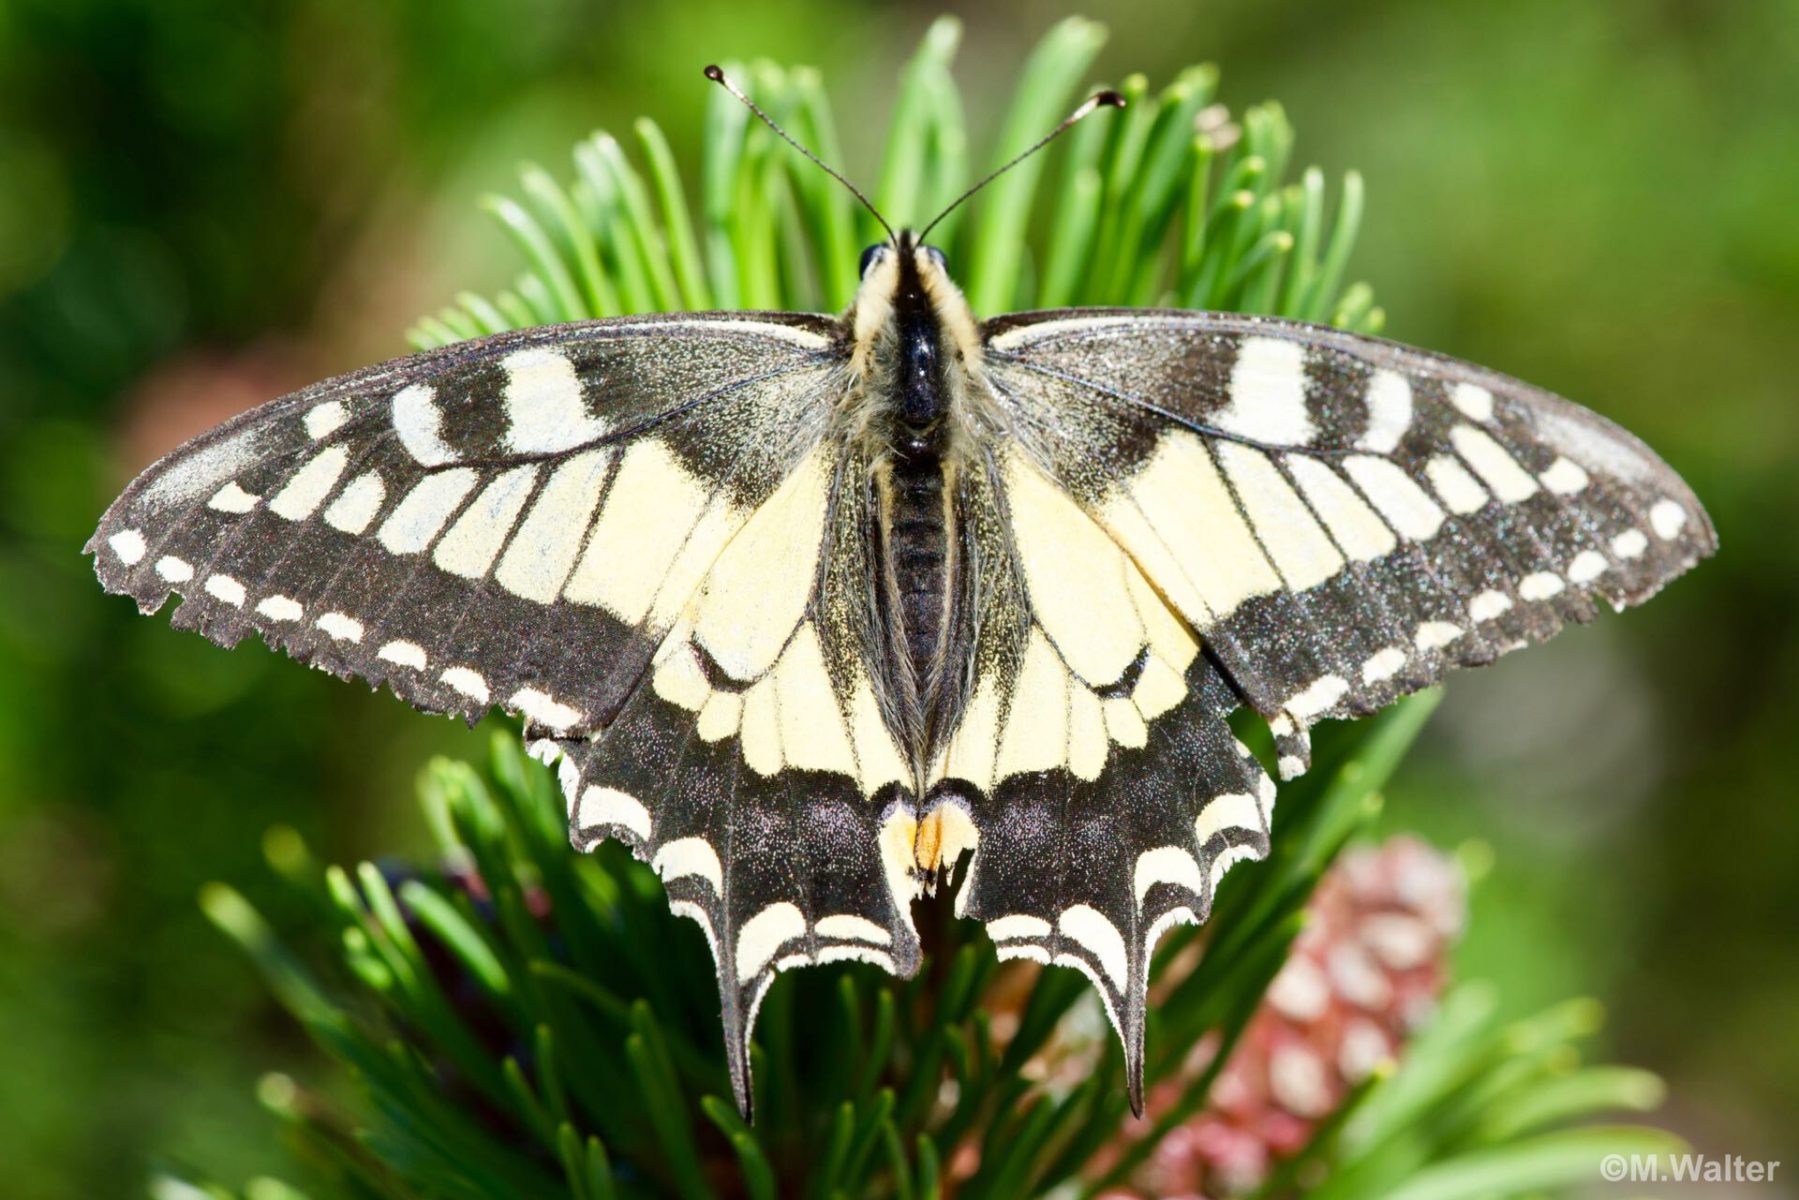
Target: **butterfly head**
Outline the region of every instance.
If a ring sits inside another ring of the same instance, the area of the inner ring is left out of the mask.
[[[979,363],[980,343],[977,324],[959,288],[951,278],[943,251],[922,241],[912,230],[901,230],[890,240],[870,245],[861,258],[861,280],[851,315],[856,348],[855,367],[864,375],[879,362],[893,363],[898,413],[906,424],[918,429],[928,428],[940,417],[944,398],[954,390],[959,379]]]

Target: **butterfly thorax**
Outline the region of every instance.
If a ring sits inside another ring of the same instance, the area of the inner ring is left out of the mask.
[[[962,672],[957,649],[968,641],[953,624],[968,606],[956,602],[965,571],[955,502],[965,402],[980,343],[963,297],[949,279],[940,254],[905,233],[898,242],[871,250],[851,320],[854,330],[858,392],[857,417],[870,469],[871,504],[876,536],[870,599],[887,634],[880,659],[889,717],[916,762],[924,763],[959,708]]]

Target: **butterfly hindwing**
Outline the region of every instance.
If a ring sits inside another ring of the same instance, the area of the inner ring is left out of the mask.
[[[1307,726],[1324,717],[1363,715],[1437,680],[1448,667],[1482,663],[1593,615],[1595,599],[1620,607],[1640,602],[1716,545],[1707,517],[1684,483],[1635,438],[1593,413],[1493,372],[1372,338],[1288,322],[1228,315],[1145,311],[1032,313],[989,322],[987,371],[995,394],[1022,441],[1144,570],[1155,587],[1196,631],[1236,691],[1275,726],[1286,776],[1305,769]]]
[[[909,908],[914,895],[912,775],[882,717],[866,648],[872,641],[867,530],[867,465],[855,451],[826,442],[793,470],[714,562],[609,728],[585,738],[543,742],[538,751],[561,758],[571,826],[578,846],[618,837],[659,871],[675,910],[702,926],[717,963],[729,1066],[740,1107],[751,1110],[748,1045],[758,1006],[778,970],[854,958],[909,977],[918,965],[918,943]]]
[[[1232,862],[1265,856],[1274,785],[1224,721],[1236,700],[1192,633],[1118,544],[1016,444],[992,447],[985,470],[968,474],[962,496],[982,600],[973,650],[977,683],[939,762],[924,807],[944,867],[964,849],[972,850],[957,903],[959,914],[984,920],[1003,957],[1027,957],[1080,969],[1094,981],[1124,1042],[1132,1101],[1139,1109],[1148,964],[1157,937],[1172,924],[1205,920],[1216,885]]]

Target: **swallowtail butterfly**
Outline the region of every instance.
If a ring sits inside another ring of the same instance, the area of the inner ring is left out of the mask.
[[[1133,1104],[1138,1108],[1150,950],[1172,924],[1204,921],[1225,870],[1267,852],[1275,785],[1225,721],[1246,704],[1272,727],[1283,778],[1305,771],[1312,723],[1367,714],[1444,676],[1648,596],[1715,547],[1713,528],[1689,488],[1639,440],[1589,411],[1495,372],[1386,341],[1283,320],[1172,310],[1057,310],[978,319],[921,235],[893,233],[864,256],[859,294],[843,316],[726,311],[629,317],[523,330],[452,345],[332,379],[255,409],[177,450],[142,474],[110,508],[89,545],[102,583],[150,612],[180,594],[173,622],[228,646],[251,632],[300,659],[472,722],[493,706],[520,715],[533,752],[558,762],[575,846],[620,838],[661,874],[672,908],[700,924],[716,961],[730,1067],[740,1105],[749,1108],[748,1036],[776,971],[854,958],[909,976],[921,961],[911,904],[965,859],[955,912],[984,922],[1000,954],[1079,968],[1096,986],[1125,1046]]]

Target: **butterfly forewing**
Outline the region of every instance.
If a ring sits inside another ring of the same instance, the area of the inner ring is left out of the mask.
[[[546,728],[583,731],[608,722],[711,559],[818,439],[836,365],[827,340],[804,321],[684,319],[536,330],[468,343],[350,375],[259,408],[174,453],[144,474],[109,510],[91,544],[103,583],[153,611],[173,592],[185,599],[175,619],[229,645],[250,632],[327,669],[386,684],[419,707],[475,717],[491,704],[507,706]]]
[[[1439,679],[1447,667],[1482,663],[1593,615],[1595,598],[1620,607],[1643,600],[1716,546],[1708,519],[1686,485],[1636,438],[1584,409],[1492,372],[1376,339],[1267,319],[1176,311],[1023,314],[989,323],[989,377],[1022,442],[1126,551],[1200,637],[1241,698],[1271,720],[1282,741],[1284,775],[1304,770],[1306,727],[1323,717],[1361,715]]]

